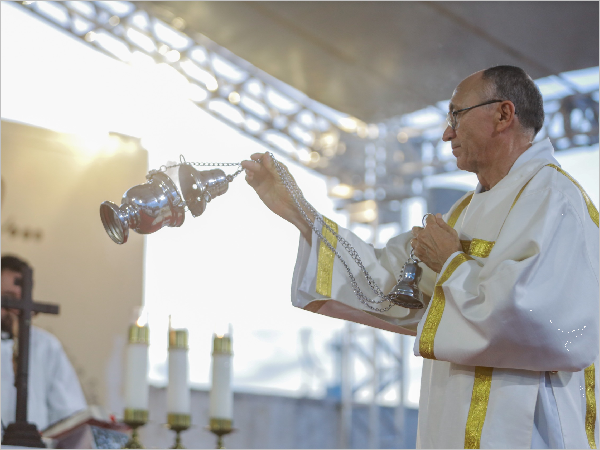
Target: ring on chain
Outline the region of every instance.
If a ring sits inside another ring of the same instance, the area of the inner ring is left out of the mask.
[[[435,216],[434,214],[430,213],[426,213],[423,217],[422,221],[423,227],[426,227],[426,219],[429,215],[434,216]]]

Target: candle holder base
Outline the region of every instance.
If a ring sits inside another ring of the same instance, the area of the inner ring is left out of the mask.
[[[191,425],[191,416],[188,414],[182,414],[168,413],[168,422],[167,426],[176,433],[176,437],[175,442],[172,449],[186,449],[181,442],[181,438],[180,436],[181,432],[187,430]]]
[[[205,428],[217,436],[217,442],[216,449],[224,449],[223,440],[223,436],[231,433],[236,431],[232,426],[232,420],[228,419],[219,419],[211,418],[209,423],[209,427]]]
[[[123,448],[126,449],[145,449],[139,440],[137,428],[146,424],[148,419],[148,410],[139,410],[128,408],[125,409],[123,422],[132,428],[132,436]]]

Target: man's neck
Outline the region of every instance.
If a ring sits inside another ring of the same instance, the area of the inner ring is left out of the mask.
[[[532,144],[528,140],[527,142],[521,141],[503,145],[502,153],[502,158],[497,160],[491,167],[487,167],[480,170],[476,173],[479,183],[483,186],[482,193],[491,189],[503,179],[510,171],[516,161]]]

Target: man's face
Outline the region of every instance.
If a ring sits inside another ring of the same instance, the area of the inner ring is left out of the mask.
[[[3,296],[7,295],[19,299],[21,298],[22,290],[21,286],[17,285],[16,281],[22,277],[21,273],[6,269],[1,272],[1,295]],[[14,310],[8,310],[2,307],[1,324],[2,331],[12,332],[12,321],[15,320],[15,314],[18,312]]]
[[[494,104],[475,108],[471,110],[458,113],[456,131],[448,126],[443,135],[443,140],[451,142],[452,152],[457,159],[457,165],[459,169],[477,173],[482,169],[492,164],[495,156],[489,148],[490,138],[493,132],[493,122]],[[483,91],[484,83],[479,72],[463,80],[454,91],[450,105],[450,111],[455,111],[473,106],[491,99],[484,98]]]

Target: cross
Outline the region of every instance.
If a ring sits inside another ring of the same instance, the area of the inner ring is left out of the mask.
[[[27,422],[28,379],[29,365],[30,330],[32,314],[38,312],[50,314],[58,314],[59,310],[58,305],[34,302],[32,298],[33,270],[29,267],[25,267],[22,272],[22,278],[16,282],[22,286],[21,300],[10,296],[1,296],[1,308],[15,309],[19,311],[18,349],[17,368],[15,383],[17,391],[16,420],[6,428],[2,441],[2,445],[10,445],[30,447],[45,447],[37,427],[33,424]]]

